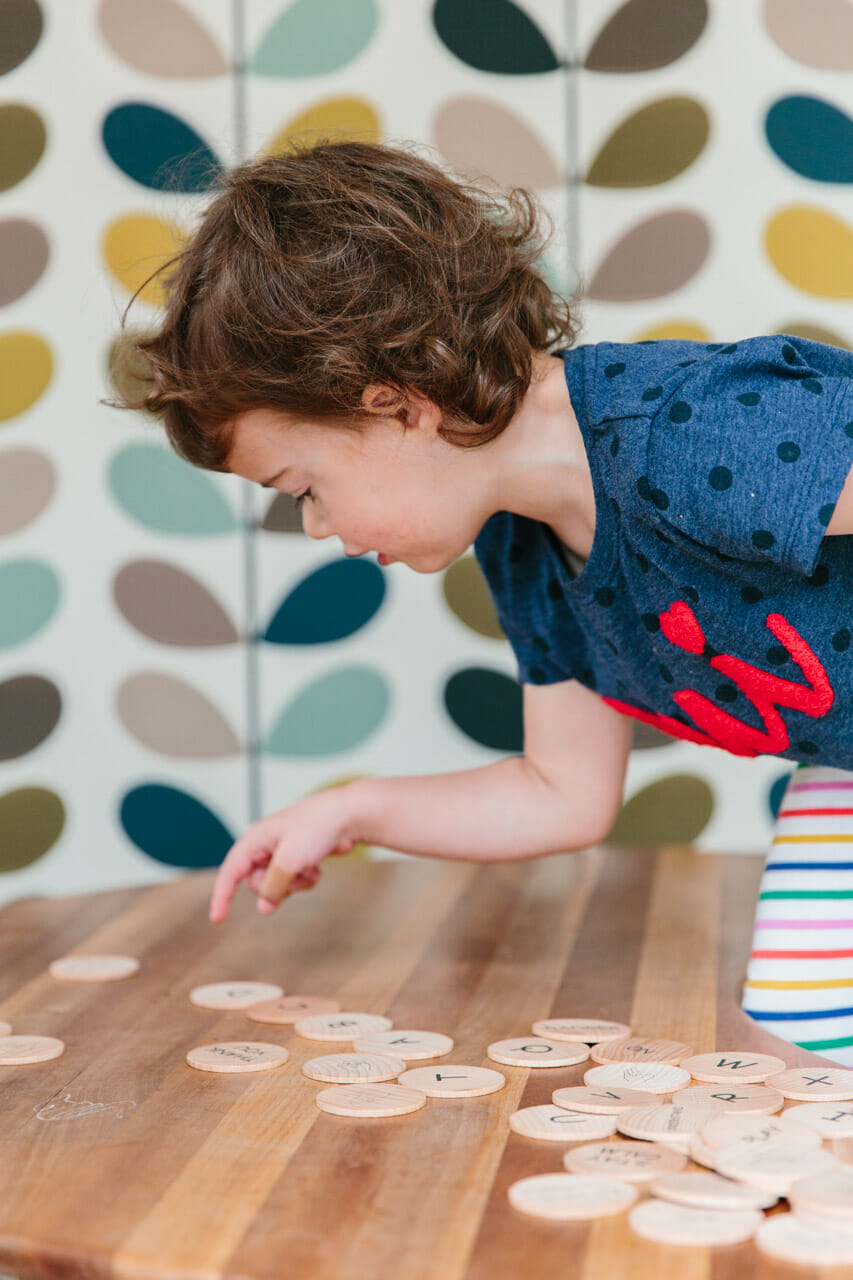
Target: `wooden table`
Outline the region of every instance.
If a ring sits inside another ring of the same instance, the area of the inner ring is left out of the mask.
[[[152,888],[18,902],[0,911],[0,1014],[17,1032],[61,1036],[65,1055],[42,1065],[0,1068],[0,1268],[24,1277],[226,1277],[233,1280],[517,1280],[528,1275],[573,1280],[768,1280],[825,1274],[766,1261],[751,1245],[705,1250],[652,1245],[631,1234],[625,1215],[591,1224],[560,1224],[528,1218],[509,1207],[506,1187],[521,1176],[561,1169],[562,1145],[525,1139],[509,1130],[508,1117],[518,1107],[548,1102],[555,1086],[579,1081],[585,1067],[547,1071],[503,1067],[509,1085],[500,1093],[469,1100],[429,1100],[425,1110],[400,1118],[356,1121],[323,1114],[313,1104],[319,1086],[300,1074],[305,1058],[348,1048],[303,1041],[289,1030],[194,1008],[187,994],[198,983],[244,979],[276,981],[288,991],[333,996],[346,1008],[389,1015],[397,1026],[445,1031],[457,1040],[450,1062],[489,1065],[484,1049],[495,1039],[529,1034],[532,1021],[550,1015],[597,1015],[629,1022],[636,1033],[683,1039],[700,1052],[716,1047],[774,1051],[792,1065],[822,1061],[767,1035],[737,1008],[762,859],[698,854],[672,846],[655,852],[616,850],[482,868],[425,861],[331,865],[317,889],[289,900],[273,918],[260,918],[244,892],[226,926],[208,925],[206,907],[212,876],[204,872]],[[281,1069],[238,1077],[197,1072],[183,1062],[190,1047],[220,1039],[261,1039],[288,1043],[291,1060]],[[71,951],[128,953],[142,960],[140,975],[114,984],[69,984],[49,977],[48,961]]]

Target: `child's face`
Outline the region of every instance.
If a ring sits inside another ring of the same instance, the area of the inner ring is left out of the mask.
[[[295,497],[307,494],[301,507],[305,534],[313,538],[340,537],[347,556],[378,552],[382,563],[403,562],[418,572],[429,573],[444,569],[467,550],[491,512],[475,461],[476,449],[463,449],[446,442],[436,433],[442,417],[428,405],[405,424],[391,417],[376,416],[364,426],[354,428],[302,421],[279,410],[256,409],[244,412],[235,420],[228,463],[231,472]]]

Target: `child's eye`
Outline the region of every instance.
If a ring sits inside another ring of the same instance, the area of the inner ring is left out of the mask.
[[[306,498],[313,500],[313,496],[309,487],[302,494],[295,497],[295,501],[297,508],[301,508]]]

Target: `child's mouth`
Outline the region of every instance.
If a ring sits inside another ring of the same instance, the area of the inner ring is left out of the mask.
[[[389,565],[394,562],[391,558],[383,553],[377,553],[378,557],[378,561],[380,565],[385,566]]]

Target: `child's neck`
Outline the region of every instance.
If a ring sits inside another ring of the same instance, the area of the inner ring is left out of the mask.
[[[501,451],[500,508],[548,524],[563,543],[583,559],[588,559],[595,531],[595,508],[594,493],[585,447],[569,395],[562,358],[538,354],[534,358],[534,371],[530,387],[519,410],[495,444]]]

